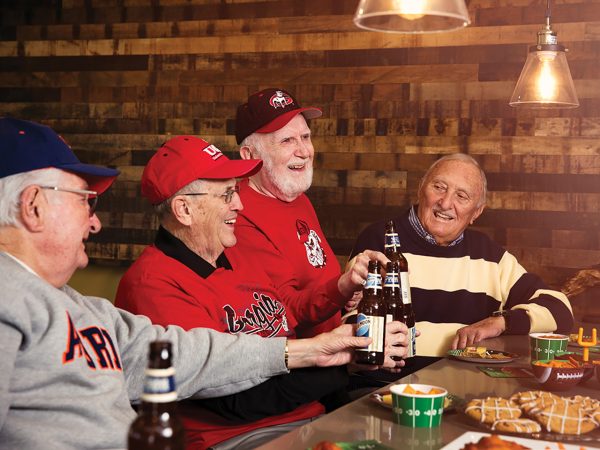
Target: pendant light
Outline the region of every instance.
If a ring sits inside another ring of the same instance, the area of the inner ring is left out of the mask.
[[[579,102],[566,58],[566,50],[564,46],[558,44],[556,32],[551,29],[550,18],[550,0],[547,0],[545,27],[537,33],[537,45],[531,46],[524,66],[508,105],[515,107],[532,108],[575,108],[579,106]]]
[[[355,25],[366,30],[401,33],[427,33],[447,31],[465,27],[470,23],[467,9],[464,0],[361,0],[356,11],[354,18]]]

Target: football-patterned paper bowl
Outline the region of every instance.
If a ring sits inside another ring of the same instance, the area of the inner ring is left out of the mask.
[[[418,384],[400,384],[389,387],[392,395],[393,416],[396,423],[406,426],[420,428],[432,428],[440,425],[444,408],[444,400],[448,392],[445,388],[430,385]]]
[[[565,367],[557,366],[560,362],[556,360],[535,360],[531,362],[532,370],[535,377],[543,389],[554,391],[563,391],[568,390],[580,383],[584,375],[585,367],[567,367],[565,362]]]

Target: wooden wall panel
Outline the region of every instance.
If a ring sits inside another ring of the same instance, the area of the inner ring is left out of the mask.
[[[100,199],[99,215],[105,226],[88,249],[96,262],[118,261],[127,265],[151,241],[157,224],[151,209],[139,192],[139,179],[144,165],[161,142],[177,134],[198,134],[235,156],[234,118],[237,105],[251,93],[270,85],[292,90],[303,104],[322,107],[324,116],[311,122],[316,150],[314,183],[309,192],[328,238],[341,261],[348,255],[358,232],[372,221],[397,214],[414,201],[419,180],[429,165],[441,155],[461,150],[475,156],[488,174],[488,207],[475,226],[511,250],[528,269],[538,272],[555,286],[576,269],[600,263],[600,0],[553,0],[553,22],[560,43],[569,47],[568,59],[582,106],[574,110],[517,111],[506,105],[528,52],[543,22],[544,4],[538,0],[468,0],[472,25],[456,32],[417,36],[366,32],[353,27],[352,15],[358,1],[322,0],[30,0],[26,2],[2,2],[0,9],[0,114],[45,122],[65,136],[83,161],[117,167],[123,173],[113,188]]]

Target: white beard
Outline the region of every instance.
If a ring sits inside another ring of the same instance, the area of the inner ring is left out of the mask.
[[[268,158],[263,158],[263,170],[266,174],[276,192],[276,197],[285,201],[292,201],[309,189],[312,183],[313,173],[313,169],[312,164],[300,174],[289,174],[287,167],[280,169],[273,166],[272,161]]]

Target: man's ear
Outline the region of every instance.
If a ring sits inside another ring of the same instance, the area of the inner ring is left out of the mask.
[[[479,216],[481,215],[485,208],[485,204],[480,206],[471,219],[470,224],[472,225]]]
[[[170,207],[172,215],[175,219],[182,224],[187,226],[191,225],[192,221],[192,216],[189,204],[185,196],[175,196],[171,201]]]
[[[20,201],[19,212],[21,222],[26,229],[33,232],[38,232],[44,229],[45,218],[47,217],[49,205],[45,196],[39,186],[32,185],[24,189],[20,196]]]
[[[243,160],[253,159],[252,151],[250,147],[251,146],[245,145],[240,148],[240,155]]]

